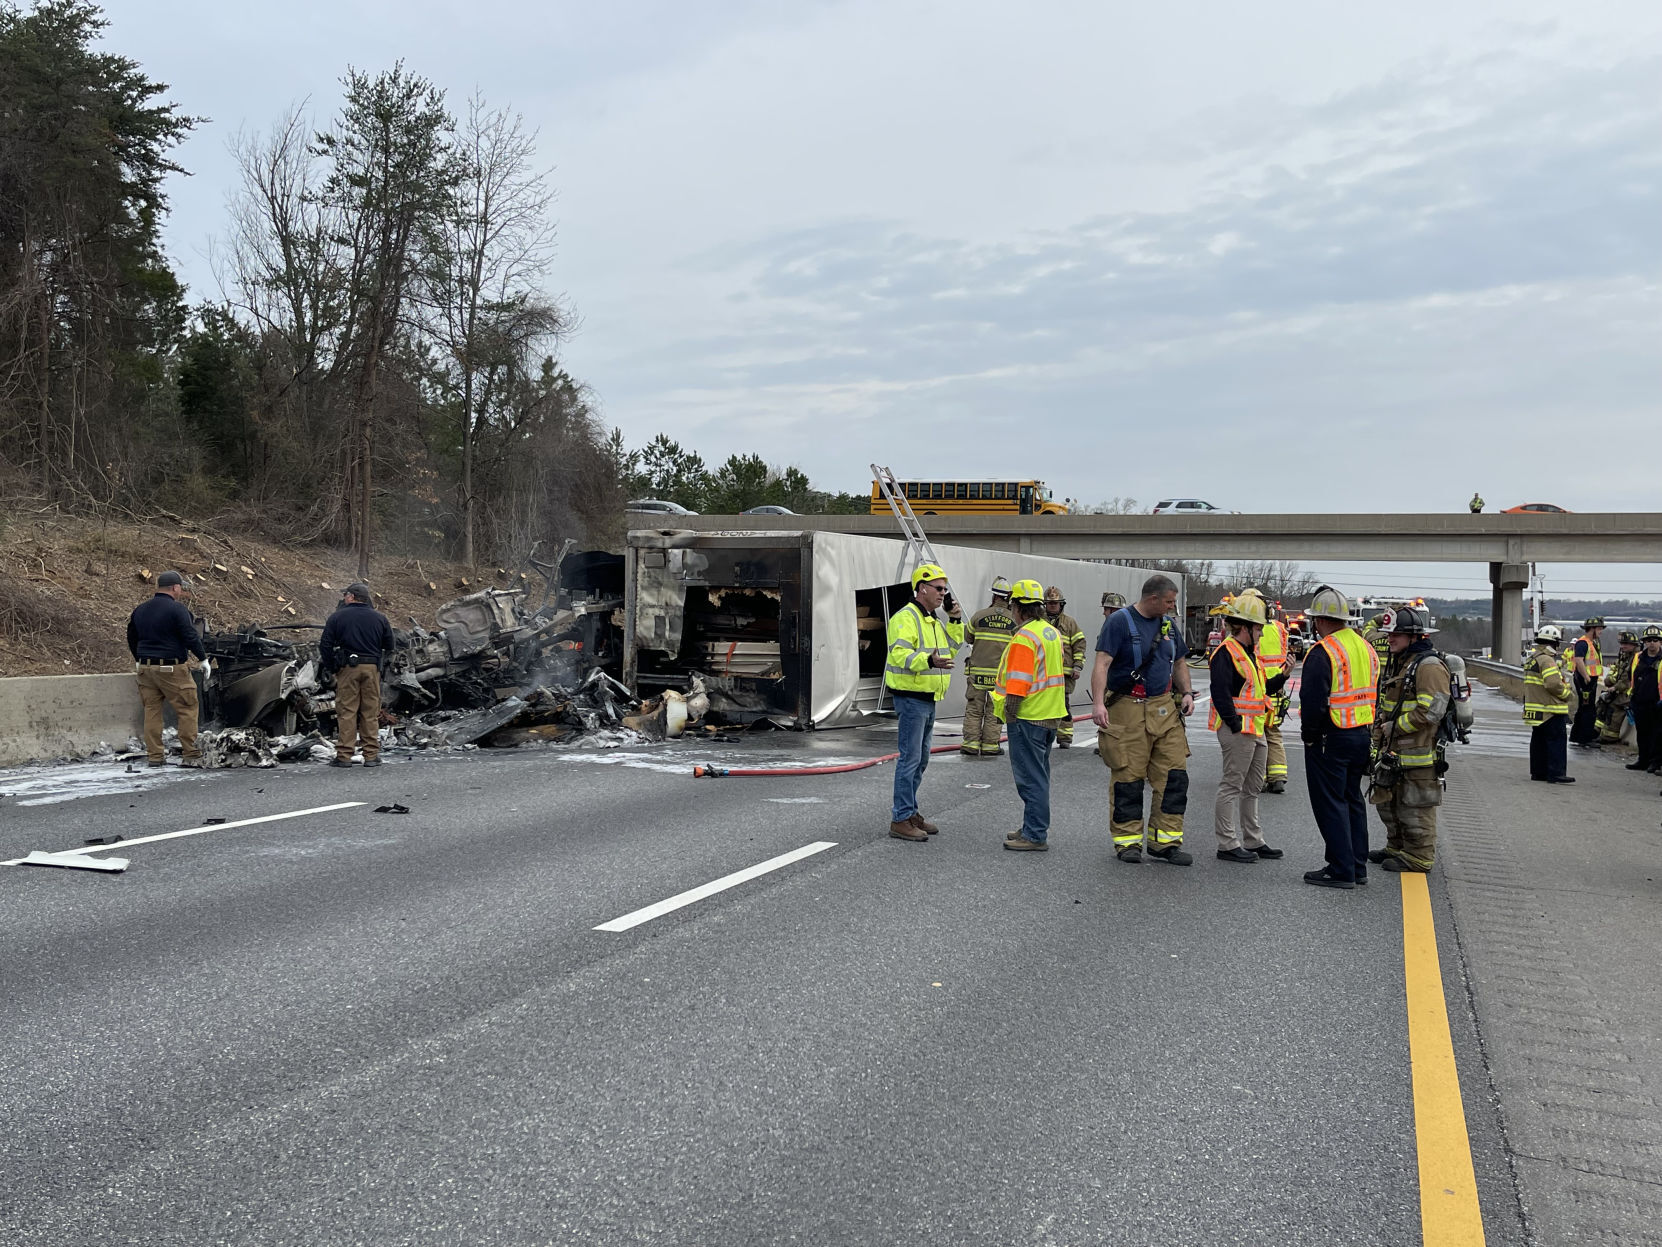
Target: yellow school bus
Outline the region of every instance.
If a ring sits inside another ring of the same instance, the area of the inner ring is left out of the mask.
[[[1068,513],[1068,506],[1053,500],[1051,491],[1043,482],[1034,480],[933,480],[897,482],[918,515],[947,514],[998,514],[1059,515]],[[871,492],[871,514],[889,514],[891,508],[875,480]]]

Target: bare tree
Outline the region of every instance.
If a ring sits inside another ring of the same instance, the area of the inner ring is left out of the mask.
[[[525,129],[522,117],[502,109],[490,109],[476,93],[458,125],[453,148],[460,172],[440,227],[440,252],[428,285],[430,331],[449,362],[459,407],[458,422],[461,439],[460,493],[464,562],[475,564],[478,498],[475,477],[480,435],[491,423],[518,423],[527,409],[522,397],[535,365],[570,328],[566,313],[540,287],[553,260],[554,226],[549,214],[554,196],[548,173],[534,167],[536,134]]]
[[[1139,514],[1143,508],[1136,498],[1116,496],[1110,499],[1085,509],[1086,513],[1092,514],[1115,515]]]
[[[1248,587],[1256,587],[1272,600],[1289,600],[1307,596],[1315,590],[1317,583],[1298,563],[1282,560],[1262,560],[1237,562],[1224,578],[1234,581],[1236,590]]]
[[[367,579],[373,534],[372,491],[376,412],[383,372],[404,328],[412,289],[433,254],[460,172],[449,146],[454,123],[444,105],[443,93],[422,77],[408,73],[401,63],[373,77],[352,69],[345,75],[346,98],[334,129],[319,135],[313,150],[332,162],[321,196],[338,216],[346,249],[343,350],[350,355],[353,428],[348,495],[359,576]]]

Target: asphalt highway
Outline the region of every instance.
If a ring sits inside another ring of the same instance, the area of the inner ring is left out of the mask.
[[[1420,1154],[1405,994],[1402,885],[1385,873],[1351,894],[1302,885],[1321,853],[1298,773],[1286,796],[1263,798],[1268,838],[1288,856],[1247,866],[1214,859],[1210,814],[1219,756],[1199,713],[1192,722],[1191,868],[1116,863],[1106,834],[1107,778],[1090,741],[1056,757],[1054,849],[1042,856],[1000,850],[1020,814],[1006,759],[934,758],[924,785],[925,809],[944,829],[923,846],[886,837],[890,767],[825,778],[693,780],[694,760],[761,765],[867,756],[893,748],[882,731],[619,751],[487,751],[399,760],[372,773],[311,766],[111,781],[47,805],[0,801],[0,858],[206,827],[200,834],[96,851],[132,862],[122,875],[15,866],[0,870],[0,1054],[0,1242],[11,1244],[988,1244],[1408,1244],[1421,1242]],[[1571,1241],[1538,1237],[1483,1025],[1484,1004],[1444,871],[1430,877],[1446,1003],[1488,1243]],[[823,844],[813,852],[620,931],[595,928],[764,862]],[[1501,774],[1514,760],[1507,743],[1472,760]],[[1643,1005],[1609,1025],[1649,1026]]]

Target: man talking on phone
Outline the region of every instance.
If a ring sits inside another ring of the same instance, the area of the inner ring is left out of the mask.
[[[960,605],[952,598],[944,569],[934,563],[922,563],[910,576],[914,598],[892,616],[888,621],[885,682],[891,693],[898,725],[899,755],[896,759],[890,837],[921,844],[940,829],[921,815],[917,800],[918,788],[927,765],[936,706],[948,689],[956,651],[965,641]],[[937,614],[945,604],[948,618],[943,622]]]

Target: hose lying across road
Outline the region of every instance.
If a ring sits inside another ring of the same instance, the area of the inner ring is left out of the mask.
[[[846,773],[870,768],[899,758],[899,750],[853,763],[807,767],[749,768],[724,768],[712,766],[694,766],[693,777],[790,777]],[[929,751],[930,755],[960,751],[960,745],[933,746]],[[1073,716],[1074,723],[1089,720],[1091,715]],[[1001,735],[1000,743],[1008,739],[1007,735]]]

